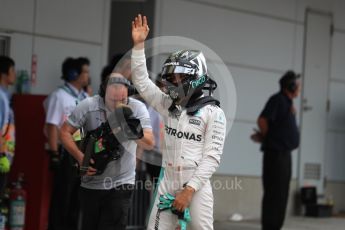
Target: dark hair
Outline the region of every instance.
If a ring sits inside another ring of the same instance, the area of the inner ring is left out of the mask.
[[[78,77],[82,72],[82,67],[85,65],[90,65],[90,62],[88,58],[82,57],[77,58],[67,57],[64,61],[62,65],[62,77],[61,77],[63,80],[68,82],[76,80]]]
[[[121,53],[121,54],[114,55],[110,61],[103,69],[101,73],[101,82],[105,81],[108,76],[112,73],[116,66],[125,55]]]
[[[107,79],[112,72],[113,68],[110,66],[109,65],[105,66],[102,70],[101,75],[101,84],[103,84],[103,82],[107,81]]]
[[[105,96],[106,87],[111,73],[113,71],[109,71],[111,72],[103,77],[105,78],[102,78],[102,79],[99,89],[98,93],[100,97],[104,98]],[[104,67],[102,72],[102,74],[105,69],[106,68],[110,66],[105,66],[107,67]]]
[[[75,69],[75,59],[71,57],[67,57],[62,64],[62,77],[61,77],[63,80],[68,82],[71,81],[72,74],[77,74],[76,70]]]
[[[5,74],[5,75],[9,73],[9,70],[10,68],[15,66],[15,63],[13,59],[9,57],[5,56],[0,56],[0,74]]]
[[[76,70],[79,75],[82,73],[82,67],[85,65],[89,66],[90,64],[90,62],[88,58],[84,57],[80,57],[75,60]]]
[[[288,90],[290,92],[294,92],[297,88],[297,84],[296,82],[300,75],[295,73],[294,71],[290,70],[289,70],[282,76],[279,82],[280,88],[283,92],[283,90]]]
[[[110,75],[114,70],[117,65],[121,62],[124,57],[127,57],[122,53],[120,54],[114,55],[108,64],[102,69],[101,76],[101,83],[100,85],[98,94],[102,97],[106,96],[105,95],[105,89]]]

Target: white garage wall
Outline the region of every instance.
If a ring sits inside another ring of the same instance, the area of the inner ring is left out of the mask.
[[[344,15],[345,7],[345,1],[341,0],[336,0],[333,4],[332,12],[334,12],[334,20],[336,27],[337,30],[342,30],[343,34],[345,31],[345,13]]]
[[[277,0],[215,0],[211,1],[207,0],[195,0],[195,2],[202,2],[211,6],[217,6],[223,8],[228,8],[235,11],[253,14],[264,16],[274,17],[277,19],[284,19],[295,20],[295,1]]]
[[[11,35],[11,50],[10,48],[11,57],[15,60],[16,66],[17,69],[21,69],[30,70],[31,68],[31,63],[33,36],[28,34],[18,33],[14,33],[12,34]]]
[[[253,128],[256,127],[256,119],[270,95],[278,91],[278,79],[288,69],[295,69],[300,72],[302,64],[297,60],[302,60],[302,50],[297,50],[303,46],[303,28],[301,24],[293,21],[295,17],[295,4],[291,1],[282,1],[278,4],[274,1],[238,1],[165,1],[161,2],[161,22],[159,35],[178,35],[192,38],[207,45],[216,52],[228,65],[233,76],[237,92],[237,112],[235,122],[226,142],[223,159],[218,174],[251,175],[257,176],[261,175],[262,155],[259,150],[259,146],[251,142],[249,138]],[[294,161],[296,166],[296,154],[294,154]],[[261,6],[270,4],[270,8]],[[299,101],[295,104],[299,109]],[[269,16],[270,12],[276,13]],[[198,12],[191,16],[192,12]],[[296,176],[296,169],[293,174]]]
[[[294,25],[288,22],[270,19],[254,15],[206,5],[193,2],[175,0],[177,1],[164,1],[163,12],[164,17],[161,27],[160,35],[176,35],[183,36],[195,39],[207,45],[221,56],[225,62],[252,66],[280,71],[291,67],[294,38]],[[195,12],[191,17],[191,12]],[[179,16],[176,17],[177,11]]]
[[[335,31],[333,38],[332,45],[332,56],[331,75],[331,79],[334,80],[340,80],[345,82],[345,67],[344,63],[345,57],[345,31],[343,32],[339,32]]]
[[[339,128],[339,122],[344,121],[342,102],[345,88],[345,49],[345,5],[343,0],[324,1],[320,0],[278,0],[211,0],[164,0],[158,2],[156,19],[161,22],[155,28],[156,36],[165,35],[176,35],[192,38],[207,45],[219,55],[228,66],[233,76],[237,92],[237,113],[233,128],[227,139],[223,158],[218,174],[261,176],[261,155],[258,145],[252,143],[249,139],[257,117],[269,96],[278,90],[278,79],[288,69],[292,69],[298,72],[302,71],[303,60],[304,18],[306,7],[332,12],[334,16],[335,30],[333,38],[332,65],[330,91],[331,109],[328,121],[330,125],[328,130],[329,136],[336,135],[339,142],[345,132],[337,130],[337,135],[331,130],[333,125]],[[327,151],[333,154],[326,154],[325,169],[328,179],[345,181],[345,173],[334,172],[336,171],[331,167],[337,165],[336,156],[345,155],[345,148],[342,144],[332,145],[328,143]],[[296,177],[297,167],[297,150],[294,154],[294,177]],[[300,98],[294,102],[300,113]],[[333,138],[328,138],[328,142]]]
[[[331,132],[345,132],[345,102],[344,98],[345,92],[345,84],[340,83],[336,81],[332,81],[330,84],[330,98],[331,102],[330,111],[328,115],[328,131]]]
[[[104,0],[58,0],[60,1],[52,0],[37,0],[36,33],[41,34],[65,38],[69,38],[86,41],[100,45],[102,43],[103,29],[103,16],[105,9]]]
[[[101,47],[97,45],[88,44],[55,39],[38,37],[35,41],[35,52],[38,58],[37,80],[37,84],[33,87],[34,92],[38,94],[45,94],[46,90],[47,84],[56,86],[61,84],[61,64],[64,59],[69,56],[75,57],[79,56],[88,57],[91,63],[90,70],[90,75],[93,81],[99,78],[100,74],[101,62]],[[94,88],[93,89],[97,91],[98,88],[95,88],[99,83],[98,81],[93,84]]]
[[[345,99],[344,101],[345,90],[345,30],[336,29],[333,37],[332,50],[331,77],[329,87],[330,110],[328,116],[327,136],[325,160],[325,174],[328,180],[343,181],[345,180],[345,172],[344,168],[341,164],[345,158],[345,147],[344,143],[345,137]],[[345,14],[345,4],[342,4],[343,14]],[[345,22],[344,16],[342,22]],[[336,28],[338,28],[336,23]],[[338,8],[338,12],[340,12]]]
[[[326,151],[327,157],[325,157],[325,168],[327,179],[333,181],[344,181],[345,167],[343,166],[345,161],[345,153],[344,155],[345,144],[344,139],[345,141],[345,135],[344,131],[340,132],[332,131],[327,133]]]
[[[37,84],[32,86],[31,91],[34,94],[47,94],[54,90],[57,86],[63,84],[60,79],[61,73],[61,65],[64,59],[68,56],[76,57],[80,56],[84,56],[90,59],[91,63],[90,68],[93,88],[96,93],[100,82],[100,72],[107,59],[110,7],[110,0],[63,0],[59,1],[49,0],[30,0],[26,1],[10,0],[0,0],[0,31],[11,35],[11,56],[16,62],[16,66],[17,70],[26,70],[31,71],[31,58],[33,54],[37,55]]]
[[[0,0],[0,28],[3,30],[18,31],[27,32],[31,33],[33,31],[34,13],[34,4],[35,0],[24,0],[26,1],[18,0]]]
[[[237,92],[237,112],[234,126],[227,138],[227,142],[224,149],[224,153],[221,165],[217,172],[220,174],[245,175],[261,175],[262,161],[262,154],[259,150],[259,146],[248,139],[256,126],[256,120],[268,98],[272,93],[277,91],[279,76],[277,73],[267,72],[257,70],[234,67],[229,66],[230,69],[233,76]],[[297,151],[295,151],[293,155],[293,176],[296,177],[297,169]],[[299,117],[299,100],[295,100],[297,111],[297,117]]]
[[[345,182],[345,169],[341,164],[345,159],[345,104],[344,100],[345,90],[345,2],[341,0],[332,0],[331,10],[334,16],[334,27],[335,27],[332,41],[331,60],[331,77],[329,87],[330,110],[328,116],[328,127],[326,144],[325,163],[324,169],[327,180]]]
[[[333,12],[335,29],[332,41],[331,77],[329,94],[331,105],[328,121],[327,153],[325,155],[325,172],[329,179],[345,181],[345,173],[334,168],[345,153],[345,146],[341,144],[345,135],[343,94],[345,96],[345,2],[341,0],[278,0],[158,0],[156,11],[155,36],[164,35],[178,35],[193,38],[207,45],[221,56],[233,74],[238,96],[237,114],[233,129],[227,140],[226,151],[218,173],[261,176],[261,158],[258,145],[254,144],[248,139],[257,117],[269,96],[278,90],[277,80],[288,68],[302,72],[304,24],[304,12],[307,7]],[[61,64],[65,56],[88,56],[91,61],[91,71],[94,89],[97,90],[99,82],[99,74],[107,56],[110,0],[64,0],[60,1],[48,0],[0,0],[0,32],[11,35],[11,55],[16,61],[18,69],[26,69],[30,71],[32,54],[36,54],[38,58],[37,84],[31,89],[34,94],[47,94],[60,84]],[[296,108],[300,106],[300,101],[296,99]]]
[[[331,65],[329,91],[330,109],[328,114],[327,127],[327,134],[324,167],[325,175],[328,181],[345,182],[345,171],[342,162],[344,162],[345,156],[345,106],[344,100],[345,90],[345,11],[345,2],[341,0],[321,1],[323,0],[298,0],[298,20],[303,19],[303,8],[307,7],[311,7],[325,11],[331,12],[333,14],[334,28],[334,33],[332,39],[331,61]]]

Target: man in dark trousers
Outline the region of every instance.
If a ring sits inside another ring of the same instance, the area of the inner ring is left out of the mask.
[[[77,169],[74,165],[73,159],[67,151],[61,146],[61,142],[58,137],[63,123],[81,101],[88,97],[88,94],[82,89],[89,84],[89,73],[90,61],[83,57],[75,58],[67,57],[62,64],[62,80],[64,80],[64,84],[51,93],[44,102],[44,106],[46,113],[45,128],[45,132],[48,140],[49,148],[48,152],[50,156],[50,167],[54,174],[54,181],[49,214],[49,230],[72,230],[77,229],[78,224],[79,208],[78,195],[80,180],[77,174]],[[72,138],[76,141],[81,140],[79,129]]]
[[[264,192],[263,196],[261,222],[263,230],[278,230],[282,228],[284,221],[288,198],[291,175],[291,152],[299,146],[299,132],[296,121],[296,111],[292,100],[298,96],[300,91],[300,85],[299,76],[292,71],[287,71],[282,77],[279,82],[280,86],[280,91],[272,96],[270,98],[266,104],[257,121],[260,131],[261,140],[262,144],[261,149],[264,153],[263,162],[263,188]]]

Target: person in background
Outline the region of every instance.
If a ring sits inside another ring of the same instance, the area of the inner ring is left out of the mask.
[[[124,54],[115,54],[110,61],[103,69],[101,75],[101,82],[104,82],[107,77],[113,72],[119,73],[123,76],[128,80],[131,81],[131,76],[130,57],[128,57]]]
[[[280,86],[280,91],[269,98],[269,99],[259,117],[257,122],[259,129],[258,133],[252,136],[253,140],[262,143],[261,148],[264,154],[263,159],[263,191],[261,222],[263,230],[278,230],[282,228],[284,221],[289,191],[289,187],[291,176],[291,166],[292,168],[291,152],[299,146],[299,133],[296,121],[296,110],[293,104],[293,99],[299,96],[301,84],[299,79],[299,75],[292,71],[287,71],[281,78],[279,82]]]
[[[129,81],[124,76],[119,73],[111,73],[100,85],[99,95],[88,98],[80,103],[68,118],[62,127],[60,135],[63,145],[74,158],[78,161],[79,165],[83,165],[83,160],[87,153],[80,150],[72,139],[72,134],[77,130],[82,128],[89,134],[101,129],[100,133],[105,136],[98,137],[97,146],[101,146],[102,150],[97,153],[98,158],[96,158],[96,150],[92,150],[90,165],[87,169],[86,175],[82,176],[80,192],[81,206],[81,214],[82,218],[81,225],[81,230],[117,230],[126,229],[128,218],[128,212],[135,181],[136,153],[137,145],[145,149],[152,149],[154,144],[154,140],[148,112],[144,104],[135,99],[128,97],[128,90],[131,86]],[[126,138],[126,134],[128,130],[123,129],[118,126],[114,127],[110,124],[128,122],[130,118],[140,121],[140,125],[136,126],[135,130],[141,129],[144,135],[135,140]],[[102,128],[104,123],[108,123],[112,130],[117,130],[114,136],[114,131],[109,133]],[[122,117],[115,116],[122,113]],[[116,119],[112,119],[114,114]],[[124,108],[127,112],[123,113]]]
[[[65,59],[62,65],[62,77],[64,84],[50,94],[44,102],[45,112],[46,110],[45,130],[48,140],[49,148],[48,152],[50,156],[50,167],[54,174],[54,182],[49,217],[49,230],[63,229],[65,230],[76,229],[79,215],[78,195],[78,191],[80,180],[77,174],[77,169],[74,165],[74,160],[60,144],[59,137],[60,127],[81,101],[88,97],[87,93],[82,89],[89,84],[89,69],[90,63],[88,59],[83,57],[75,58],[70,57]],[[81,139],[79,130],[74,135],[74,140],[77,141]]]
[[[10,170],[11,163],[12,163],[15,151],[15,129],[14,114],[10,104],[11,97],[7,87],[14,84],[16,79],[15,68],[15,64],[14,60],[9,57],[5,56],[0,56],[0,199],[3,195],[4,190],[6,187],[7,175]]]
[[[83,88],[83,89],[88,95],[89,96],[93,96],[93,89],[91,85],[91,79],[89,76],[89,80],[88,85]]]
[[[144,150],[139,147],[137,151],[138,160],[137,169],[142,171],[146,171],[150,176],[153,185],[156,185],[160,172],[162,160],[161,149],[161,140],[160,129],[162,121],[160,114],[154,109],[136,92],[133,96],[137,99],[141,101],[145,104],[147,108],[149,113],[154,136],[155,140],[155,146],[153,150]],[[130,56],[126,56],[123,54],[119,54],[114,56],[111,62],[111,68],[116,72],[122,73],[130,82],[131,80],[131,61]],[[157,77],[155,82],[157,86],[162,87],[160,73]]]

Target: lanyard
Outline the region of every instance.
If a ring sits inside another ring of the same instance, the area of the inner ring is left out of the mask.
[[[78,103],[82,100],[86,98],[87,97],[83,94],[82,93],[78,95],[79,94],[76,94],[74,90],[66,83],[65,82],[64,86],[59,87],[61,88],[70,95],[76,99],[76,105],[78,105]],[[84,132],[83,128],[80,128],[80,134],[82,138],[84,136]],[[82,95],[82,97],[80,100],[79,95]]]
[[[86,98],[86,96],[82,94],[81,93],[82,97],[80,100],[78,93],[77,95],[74,90],[66,83],[65,85],[61,87],[63,90],[76,99],[76,105],[82,100]]]

